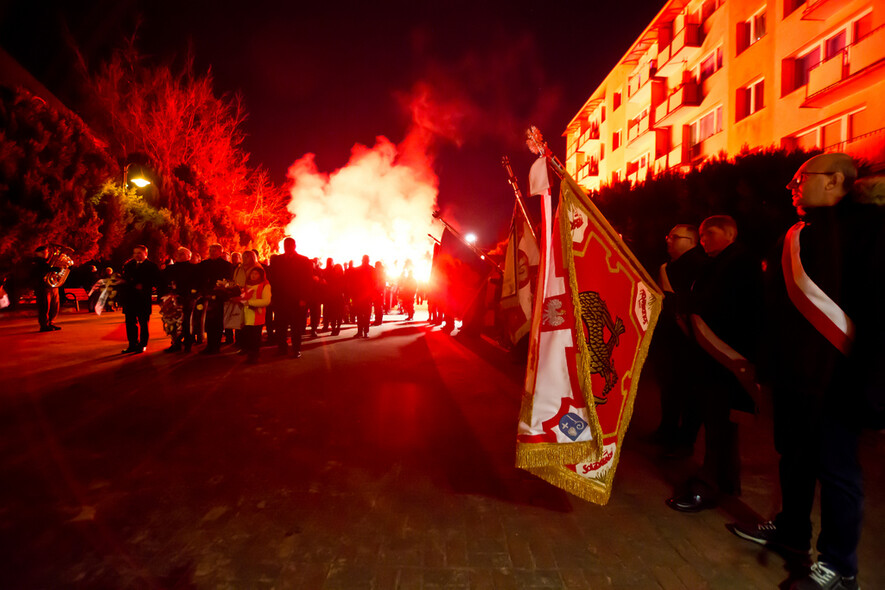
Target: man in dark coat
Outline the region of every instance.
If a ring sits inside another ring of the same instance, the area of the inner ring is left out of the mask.
[[[377,290],[377,286],[375,268],[370,265],[368,255],[363,255],[361,265],[353,269],[352,296],[358,331],[355,337],[368,338],[372,304]]]
[[[284,253],[271,258],[268,277],[273,290],[274,320],[275,331],[279,353],[283,355],[287,354],[289,331],[291,330],[292,355],[296,358],[301,358],[301,339],[305,329],[307,299],[313,276],[311,260],[296,252],[296,241],[288,236],[283,243]]]
[[[721,494],[740,495],[740,461],[738,441],[738,425],[731,418],[731,411],[755,412],[755,401],[748,392],[755,389],[755,370],[752,363],[755,359],[761,321],[761,265],[737,241],[737,225],[730,216],[718,215],[707,218],[700,227],[700,238],[703,249],[711,259],[695,282],[691,292],[689,320],[694,338],[707,355],[699,355],[698,373],[704,387],[697,400],[702,412],[705,435],[705,453],[701,471],[690,480],[682,491],[667,501],[668,506],[681,512],[694,512],[715,506]]]
[[[699,387],[702,387],[695,370],[699,357],[705,354],[693,339],[688,324],[688,305],[692,285],[709,260],[699,243],[699,233],[694,225],[680,224],[673,227],[666,237],[667,252],[670,260],[660,267],[659,282],[665,294],[662,313],[657,325],[650,353],[661,392],[661,422],[655,437],[657,442],[664,446],[668,457],[683,457],[692,455],[694,443],[702,422],[701,412],[697,403]]]
[[[187,248],[181,247],[176,251],[174,258],[174,264],[168,265],[163,271],[164,292],[176,295],[182,311],[181,332],[173,337],[172,344],[166,352],[177,352],[181,351],[190,352],[193,342],[193,337],[191,331],[193,310],[199,287],[198,278],[191,263],[192,254]]]
[[[230,262],[224,259],[224,250],[220,244],[212,244],[209,249],[209,258],[199,263],[199,273],[204,293],[207,297],[205,325],[206,333],[206,346],[201,354],[216,354],[220,352],[222,337],[224,330],[224,303],[229,295],[221,285],[223,281],[232,280],[233,268]]]
[[[125,319],[128,347],[120,352],[124,354],[133,353],[140,353],[146,351],[149,338],[149,331],[148,327],[152,306],[152,290],[159,283],[160,273],[157,265],[148,259],[148,249],[142,245],[136,245],[133,250],[133,257],[123,265],[122,271],[123,287],[123,310]]]
[[[880,303],[885,295],[885,209],[855,188],[857,169],[851,158],[844,154],[821,154],[804,163],[787,186],[801,220],[789,230],[766,271],[766,299],[769,353],[761,374],[773,384],[775,446],[781,457],[779,467],[782,509],[772,522],[729,525],[737,536],[788,554],[809,558],[812,534],[811,514],[816,486],[820,482],[820,534],[817,541],[818,559],[804,578],[795,581],[791,589],[858,588],[857,548],[862,528],[863,494],[858,448],[861,427],[885,428],[885,311]]]
[[[49,251],[47,247],[42,245],[35,249],[35,254],[31,264],[31,280],[36,300],[39,328],[39,332],[50,332],[62,329],[53,323],[58,314],[60,305],[58,288],[49,286],[45,281],[45,277],[52,269],[48,261]]]

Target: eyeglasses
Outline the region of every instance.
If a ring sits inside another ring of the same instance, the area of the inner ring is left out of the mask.
[[[810,175],[832,175],[836,172],[810,172],[804,171],[799,173],[788,183],[787,187],[799,186],[807,181]]]

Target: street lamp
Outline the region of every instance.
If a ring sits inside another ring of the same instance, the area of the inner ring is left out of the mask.
[[[133,165],[133,162],[126,165],[124,172],[124,186],[134,185],[139,188],[143,188],[151,184],[151,181],[144,177],[143,173],[141,170],[141,166],[138,166],[140,172],[133,176],[130,176],[130,169]]]
[[[477,236],[473,233],[468,233],[465,237],[466,241],[471,244],[475,244],[477,240]]]

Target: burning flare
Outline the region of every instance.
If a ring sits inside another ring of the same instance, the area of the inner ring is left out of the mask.
[[[378,137],[373,148],[355,144],[348,164],[329,175],[318,171],[312,154],[307,154],[295,162],[289,169],[291,200],[288,208],[295,216],[286,233],[296,239],[298,252],[311,258],[318,257],[324,262],[329,257],[342,264],[352,260],[358,265],[363,254],[369,254],[372,263],[381,259],[388,271],[388,276],[395,278],[407,267],[411,267],[418,281],[429,278],[432,247],[428,232],[438,236],[439,230],[433,227],[431,214],[435,207],[437,194],[437,179],[423,150],[415,149],[424,141],[417,141],[410,135],[399,148],[384,137]]]

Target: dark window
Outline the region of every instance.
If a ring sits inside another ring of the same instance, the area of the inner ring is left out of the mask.
[[[835,56],[843,51],[846,45],[846,31],[843,31],[826,40],[826,52],[825,59],[827,60]]]
[[[810,70],[818,66],[821,60],[821,56],[820,47],[814,49],[796,59],[796,66],[795,83],[794,88],[798,88],[808,83],[808,74]]]
[[[803,4],[804,4],[804,0],[784,0],[784,11],[783,16],[785,18],[791,14]]]
[[[864,37],[872,31],[872,13],[868,13],[856,21],[853,26],[853,41],[856,41]]]

